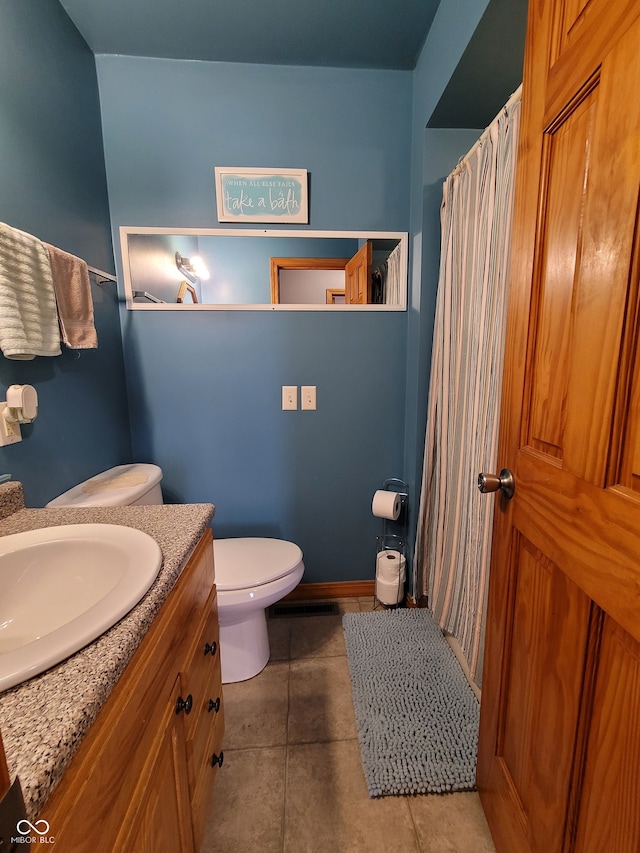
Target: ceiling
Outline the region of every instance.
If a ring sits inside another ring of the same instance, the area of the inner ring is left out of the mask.
[[[58,0],[94,53],[178,59],[286,65],[412,70],[416,64],[441,0],[243,0]],[[490,0],[427,125],[433,128],[485,128],[521,81],[528,0]]]
[[[59,0],[94,53],[200,60],[253,63],[409,70],[414,68],[441,0],[111,0]]]

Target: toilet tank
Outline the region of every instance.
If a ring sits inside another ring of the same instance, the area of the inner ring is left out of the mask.
[[[153,464],[141,463],[133,463],[112,468],[81,483],[46,504],[48,508],[106,506],[126,506],[163,504],[163,499],[160,484],[162,477],[162,469]]]

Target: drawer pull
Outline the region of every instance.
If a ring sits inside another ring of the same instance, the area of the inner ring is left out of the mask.
[[[184,701],[180,696],[177,701],[175,711],[177,715],[183,710],[187,715],[191,712],[193,703],[192,695],[190,693]]]
[[[220,697],[217,697],[215,701],[209,698],[208,708],[208,712],[214,711],[218,713],[220,709]]]
[[[221,752],[219,756],[214,753],[211,759],[211,766],[214,767],[217,765],[218,767],[222,767],[224,756],[224,752]]]
[[[215,655],[217,648],[217,643],[214,639],[213,644],[205,643],[204,654],[206,655],[208,654]]]

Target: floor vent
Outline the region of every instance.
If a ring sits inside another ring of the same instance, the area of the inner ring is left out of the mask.
[[[318,615],[339,615],[338,607],[336,603],[328,602],[321,602],[317,603],[284,603],[272,605],[269,609],[269,614],[271,618],[283,618]]]

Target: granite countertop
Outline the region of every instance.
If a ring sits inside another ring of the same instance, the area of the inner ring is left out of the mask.
[[[25,509],[21,484],[17,483],[0,484],[0,536],[46,527],[70,524],[95,523],[119,524],[139,529],[153,537],[161,547],[163,560],[158,576],[142,600],[118,623],[86,648],[46,672],[0,694],[0,728],[11,779],[20,777],[28,817],[32,820],[38,815],[138,646],[174,585],[188,557],[206,529],[214,513],[214,505],[204,504],[58,509]]]

